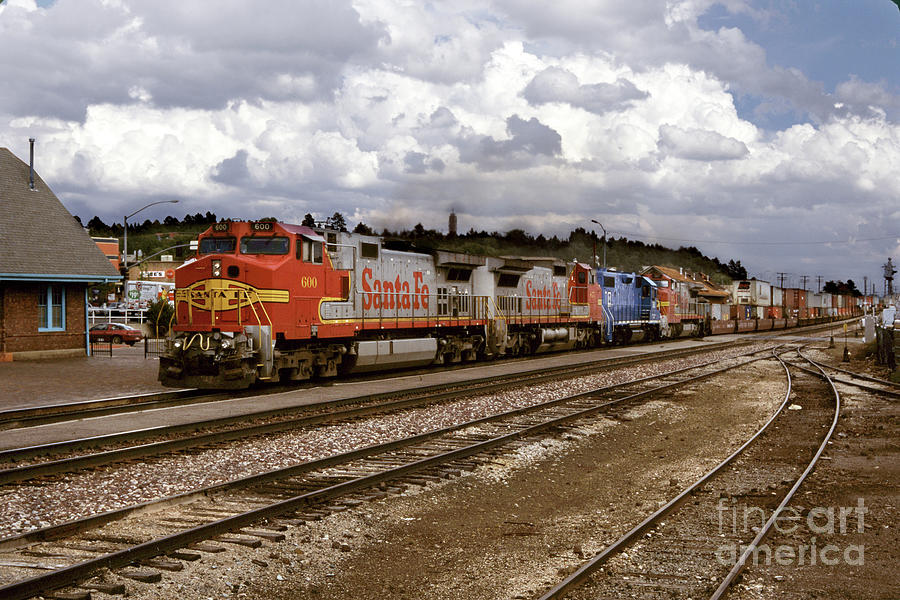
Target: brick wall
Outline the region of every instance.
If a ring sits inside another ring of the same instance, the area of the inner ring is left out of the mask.
[[[14,353],[53,350],[85,349],[85,307],[84,302],[85,284],[62,284],[65,288],[66,330],[55,332],[38,332],[38,296],[47,286],[37,282],[4,282],[0,287],[0,294],[4,295],[0,303],[0,353]]]

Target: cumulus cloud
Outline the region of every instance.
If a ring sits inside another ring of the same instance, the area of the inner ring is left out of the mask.
[[[664,154],[691,160],[708,161],[733,160],[742,158],[748,154],[749,150],[745,144],[738,140],[724,136],[714,131],[695,129],[682,129],[676,126],[665,124],[659,128],[660,138],[659,148]]]
[[[639,90],[632,82],[620,78],[614,83],[599,83],[584,85],[580,84],[577,77],[569,71],[556,67],[551,67],[537,74],[524,90],[525,99],[534,104],[542,104],[554,102],[564,102],[591,112],[599,114],[623,108],[633,101],[646,98],[648,94]]]
[[[457,143],[460,159],[464,163],[475,163],[482,170],[489,171],[505,169],[520,169],[545,164],[547,160],[561,153],[561,137],[558,132],[543,124],[536,117],[526,121],[517,115],[513,115],[507,121],[508,139],[497,140],[490,136],[482,136],[467,134],[460,138]]]
[[[148,200],[179,198],[179,210],[252,218],[266,215],[297,221],[307,212],[329,215],[336,210],[375,227],[444,226],[451,206],[456,208],[462,230],[523,228],[547,234],[562,233],[600,217],[609,231],[636,234],[650,241],[684,237],[731,241],[790,238],[803,230],[820,239],[879,238],[900,230],[897,209],[900,134],[896,77],[872,82],[848,72],[831,89],[796,66],[773,64],[763,47],[732,22],[723,26],[703,19],[713,10],[763,23],[774,18],[772,6],[750,1],[599,2],[502,0],[412,4],[399,0],[275,0],[263,10],[240,0],[209,4],[168,0],[152,4],[124,0],[60,0],[41,8],[31,0],[8,0],[0,6],[0,81],[0,144],[27,157],[27,137],[38,137],[37,169],[75,214],[113,219]],[[784,252],[729,244],[702,246],[703,250],[759,268],[785,259]],[[833,270],[890,250],[887,244],[859,242],[856,249],[827,263]]]
[[[278,0],[268,3],[266,10],[239,0],[221,0],[212,11],[205,2],[164,0],[155,3],[57,0],[50,8],[36,8],[32,3],[12,0],[3,10],[0,26],[6,60],[0,62],[0,103],[13,111],[83,120],[86,108],[93,104],[130,102],[136,92],[162,107],[222,108],[228,101],[240,98],[325,100],[339,84],[341,68],[350,58],[371,55],[386,32],[376,23],[363,24],[349,0]]]

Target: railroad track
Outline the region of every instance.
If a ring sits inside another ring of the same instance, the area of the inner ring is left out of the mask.
[[[219,401],[245,397],[279,393],[321,385],[321,381],[290,385],[274,385],[263,389],[241,390],[225,392],[211,392],[193,389],[187,389],[90,400],[0,411],[0,430],[37,426],[52,423],[170,407]],[[676,356],[753,341],[754,335],[750,335],[746,340],[712,343],[702,349],[687,349],[666,351],[669,355]],[[474,365],[465,365],[410,371],[404,371],[403,375],[444,371],[468,368]],[[364,381],[389,377],[385,374],[353,376],[349,381]],[[790,330],[808,332],[833,328],[833,323]],[[599,359],[584,363],[584,368],[601,367],[612,359]],[[535,357],[502,359],[510,363],[531,360]],[[758,333],[765,336],[777,335],[785,330]],[[524,373],[537,375],[546,369],[535,369]],[[574,357],[579,353],[570,353]],[[355,400],[362,402],[362,397]]]
[[[241,439],[319,425],[328,422],[344,421],[370,415],[490,393],[514,386],[518,387],[531,386],[561,378],[593,375],[600,371],[681,357],[747,343],[739,341],[707,348],[685,350],[672,354],[627,358],[605,359],[576,367],[544,368],[504,377],[481,378],[450,385],[436,385],[419,388],[414,392],[398,392],[366,395],[295,408],[260,411],[247,415],[232,416],[182,425],[164,426],[0,451],[0,485],[110,464],[118,461],[145,458],[192,448],[206,447]],[[64,456],[53,460],[36,461],[26,465],[16,464],[36,457],[55,456],[91,448],[104,448],[94,453]],[[152,441],[135,445],[139,441],[148,440]]]
[[[900,383],[874,377],[842,368],[834,365],[813,359],[805,355],[802,358],[807,362],[820,369],[825,369],[837,372],[849,377],[851,379],[835,377],[832,379],[837,383],[855,386],[870,392],[880,394],[894,398],[900,398]]]
[[[228,544],[258,545],[284,536],[279,529],[397,491],[406,486],[452,477],[490,458],[492,452],[506,451],[552,432],[559,432],[598,415],[617,411],[658,393],[705,379],[766,357],[746,355],[723,367],[720,359],[623,384],[600,388],[398,440],[258,475],[161,500],[38,530],[0,541],[0,598],[25,598],[79,582],[86,587],[102,583],[88,580],[101,568],[119,570],[113,585],[119,586],[130,577],[159,578],[158,569],[179,569],[180,561],[199,558]],[[127,565],[143,565],[138,573]],[[37,576],[26,576],[42,570],[47,571]]]
[[[226,392],[214,392],[192,389],[100,399],[0,411],[0,430],[31,427],[52,423],[208,402],[213,402],[238,398],[270,395],[315,387],[331,381],[315,381],[289,385],[274,385],[248,390],[237,390]],[[534,378],[538,381],[543,377],[566,371],[575,373],[659,359],[655,354],[631,358],[601,358],[585,362],[575,367],[547,367],[528,370],[504,376],[471,379],[471,383],[513,381],[519,378]],[[748,343],[752,340],[735,340],[710,344],[700,348],[677,349],[665,352],[669,356],[684,356],[715,349]],[[400,372],[401,376],[466,369],[477,365],[467,364],[436,369],[407,371]],[[345,403],[372,401],[387,397],[391,394],[367,394],[339,401]],[[397,373],[350,377],[346,381],[364,381],[384,379]],[[274,415],[286,411],[282,409],[251,414],[250,417]],[[436,385],[418,388],[427,393],[443,389],[447,386]],[[504,359],[509,363],[533,361],[533,357]]]
[[[840,397],[833,381],[821,370],[816,371],[817,378],[805,371],[793,378],[789,365],[775,354],[784,366],[788,387],[785,397],[775,414],[756,434],[725,460],[646,519],[580,566],[567,578],[541,596],[540,600],[558,599],[706,597],[716,599],[723,597],[742,570],[772,550],[760,544],[816,463],[834,432],[840,412]]]

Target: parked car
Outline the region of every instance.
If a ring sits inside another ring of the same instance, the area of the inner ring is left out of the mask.
[[[108,341],[114,344],[125,343],[131,346],[143,339],[141,330],[128,325],[117,323],[99,323],[89,328],[91,342],[104,342]]]

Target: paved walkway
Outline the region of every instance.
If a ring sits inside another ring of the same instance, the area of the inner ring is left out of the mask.
[[[143,344],[138,344],[133,347],[122,345],[113,347],[112,355],[44,360],[0,362],[0,410],[71,402],[75,401],[128,395],[166,390],[157,381],[158,361],[153,357],[145,359]]]

